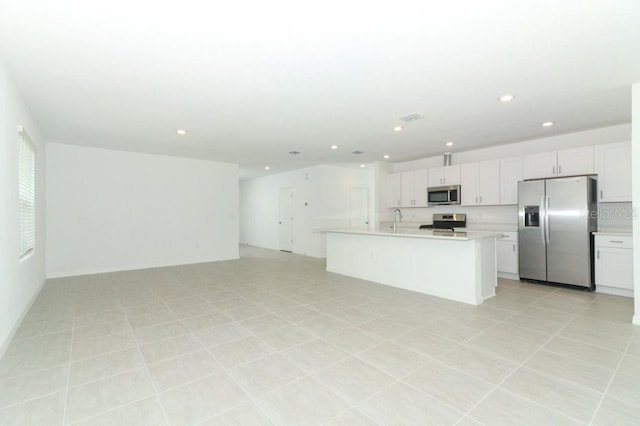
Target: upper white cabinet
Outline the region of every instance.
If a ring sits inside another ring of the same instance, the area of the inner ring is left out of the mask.
[[[558,167],[557,172],[557,176],[571,176],[591,174],[595,173],[594,160],[594,147],[590,146],[590,147],[577,148],[573,149],[561,150],[557,152],[557,163]]]
[[[598,181],[598,202],[630,202],[632,198],[631,195],[631,142],[616,143],[596,146],[596,150]]]
[[[594,160],[594,151],[593,147],[578,148],[526,155],[523,158],[523,179],[531,179],[551,177],[569,176],[591,174],[595,173]]]
[[[428,187],[434,187],[448,185],[456,185],[460,184],[461,174],[461,170],[460,165],[451,165],[453,166],[448,166],[432,168],[428,169]]]
[[[400,207],[402,202],[401,197],[401,173],[394,173],[387,176],[387,193],[388,207]]]
[[[500,203],[500,160],[491,160],[474,163],[466,163],[461,166],[461,205],[465,205],[469,206],[476,205],[495,205]]]
[[[513,205],[518,204],[518,182],[522,180],[523,171],[522,156],[506,158],[500,160],[500,204],[507,205]]]
[[[424,169],[425,170],[410,171],[401,173],[401,199],[401,207],[412,207],[427,206],[427,198],[426,191],[428,184],[428,170]]]

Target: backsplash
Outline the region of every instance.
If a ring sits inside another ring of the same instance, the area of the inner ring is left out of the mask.
[[[434,213],[465,213],[467,216],[467,226],[478,225],[489,225],[493,224],[517,226],[517,206],[512,205],[506,206],[475,206],[471,207],[457,206],[439,206],[420,208],[405,208],[401,209],[402,215],[402,222],[407,222],[424,224],[428,224],[432,223],[432,217]],[[388,216],[380,219],[384,222],[392,220],[391,209],[388,209]]]
[[[633,214],[632,203],[600,203],[598,207],[598,231],[625,232],[631,232]]]

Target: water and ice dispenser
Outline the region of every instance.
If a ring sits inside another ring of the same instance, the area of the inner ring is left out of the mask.
[[[524,206],[524,227],[540,227],[540,206]]]

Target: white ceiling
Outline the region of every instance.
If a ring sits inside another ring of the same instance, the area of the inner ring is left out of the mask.
[[[389,153],[392,162],[435,155],[447,150],[444,141],[455,140],[454,152],[631,121],[630,85],[640,81],[640,0],[463,1],[369,1],[327,0],[312,2],[294,0],[209,2],[192,0],[170,1],[4,0],[0,9],[0,57],[19,86],[47,141],[240,163],[243,178],[321,163],[370,163]],[[406,124],[403,132],[395,133],[398,116],[419,112],[425,119]],[[510,103],[497,102],[497,96],[513,92],[517,97]],[[552,128],[541,128],[541,121],[556,121]],[[175,134],[179,127],[190,131],[184,138]],[[365,151],[360,157],[349,153],[355,150]],[[288,155],[289,150],[302,151],[298,156]],[[340,146],[335,152],[328,148],[332,143]]]

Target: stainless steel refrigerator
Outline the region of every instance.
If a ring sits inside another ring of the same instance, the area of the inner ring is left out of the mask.
[[[592,247],[591,233],[597,229],[596,199],[597,193],[596,179],[592,176],[573,177],[533,180],[519,182],[518,191],[519,215],[519,275],[521,279],[544,281],[593,288]]]

